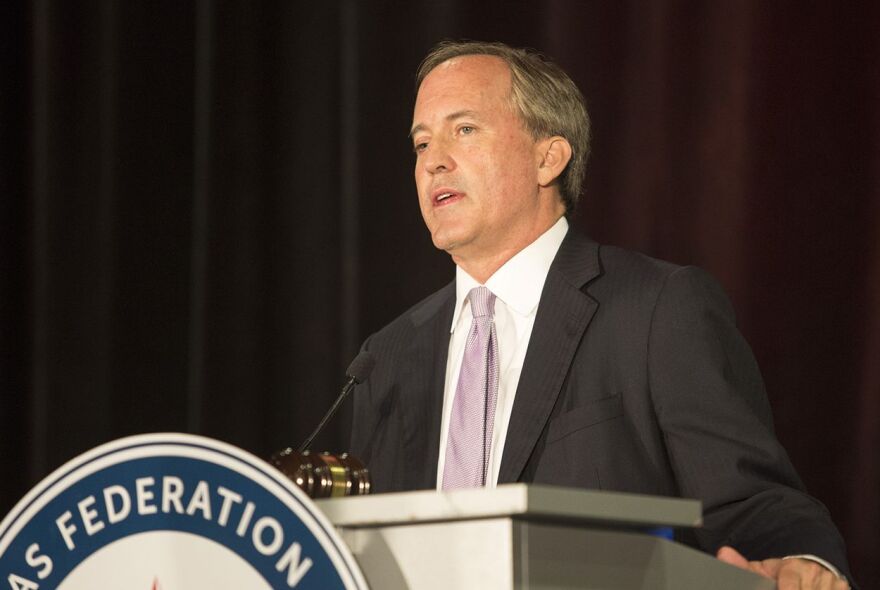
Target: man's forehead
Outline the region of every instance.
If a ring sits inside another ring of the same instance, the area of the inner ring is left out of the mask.
[[[477,54],[472,54],[454,57],[442,62],[434,68],[426,75],[419,88],[419,92],[436,84],[452,78],[466,78],[491,80],[497,83],[503,80],[509,83],[511,77],[509,65],[501,58],[493,55]]]
[[[447,119],[463,113],[476,115],[487,108],[497,108],[490,103],[497,99],[506,100],[510,95],[511,76],[508,65],[499,57],[488,55],[467,55],[452,58],[443,62],[428,73],[419,88],[414,109],[414,118],[411,134],[421,130],[427,122],[419,119],[438,115]]]

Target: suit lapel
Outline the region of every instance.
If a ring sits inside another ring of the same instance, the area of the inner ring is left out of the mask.
[[[516,482],[520,476],[548,420],[583,335],[598,306],[597,302],[580,290],[583,286],[601,274],[597,244],[569,230],[550,269],[544,286],[515,397],[499,474],[499,483]]]
[[[401,391],[403,406],[405,456],[408,463],[401,468],[405,475],[405,489],[429,489],[435,487],[439,450],[440,430],[450,331],[455,300],[455,286],[454,281],[423,306],[414,311],[411,315],[415,333],[408,361],[402,365],[415,369],[403,386],[410,390]]]

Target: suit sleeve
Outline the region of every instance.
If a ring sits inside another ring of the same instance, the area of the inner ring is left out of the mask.
[[[370,434],[375,430],[379,417],[372,402],[371,378],[367,378],[364,382],[357,385],[353,394],[353,409],[349,452],[365,463],[369,468],[372,463],[372,446],[370,442]],[[361,346],[360,352],[370,352],[369,346],[372,335]]]
[[[763,382],[752,352],[737,329],[732,309],[720,286],[704,272],[690,266],[671,272],[655,304],[649,337],[648,370],[651,395],[681,495],[703,501],[704,525],[696,534],[705,551],[715,552],[721,545],[730,544],[751,560],[810,553],[826,560],[849,577],[843,542],[825,507],[807,494],[787,455],[774,434],[771,413]]]
[[[374,335],[367,339],[360,350],[374,353],[376,364],[368,379],[358,385],[353,393],[353,416],[349,452],[361,460],[369,470],[372,484],[371,493],[381,493],[400,490],[402,485],[397,467],[403,463],[400,441],[402,438],[399,427],[399,422],[391,417],[393,400],[388,387],[388,366],[384,352],[377,345]]]

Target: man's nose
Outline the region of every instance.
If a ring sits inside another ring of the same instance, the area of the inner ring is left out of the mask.
[[[455,167],[455,162],[450,152],[448,143],[444,140],[434,140],[428,145],[424,155],[424,162],[425,170],[430,174],[452,171]]]

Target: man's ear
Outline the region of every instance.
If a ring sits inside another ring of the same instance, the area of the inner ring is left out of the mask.
[[[546,187],[553,183],[562,173],[572,156],[572,150],[570,144],[564,137],[558,136],[553,136],[539,141],[536,146],[538,159],[538,182],[542,187]]]

